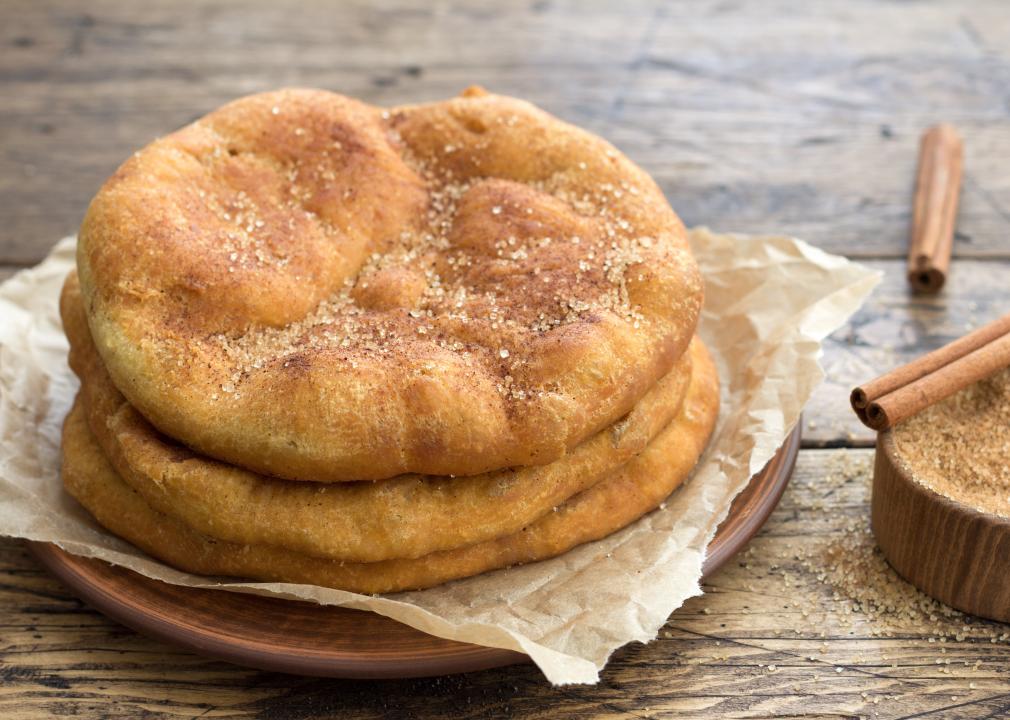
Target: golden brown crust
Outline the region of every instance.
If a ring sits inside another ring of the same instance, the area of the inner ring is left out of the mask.
[[[237,576],[269,581],[306,583],[368,593],[418,589],[498,568],[553,557],[583,543],[599,539],[633,522],[663,501],[690,472],[704,448],[715,422],[718,404],[718,380],[710,358],[704,353],[698,361],[681,414],[644,452],[613,474],[516,534],[454,550],[430,554],[417,559],[364,563],[347,563],[319,559],[275,547],[222,542],[200,535],[178,520],[155,511],[113,471],[90,431],[79,399],[65,422],[63,439],[63,479],[68,490],[108,529],[171,565],[200,574]]]
[[[695,328],[703,290],[681,224],[649,177],[601,139],[559,121],[521,101],[474,91],[448,101],[385,111],[325,91],[287,90],[243,98],[146,147],[123,165],[94,198],[81,229],[78,262],[90,323],[100,353],[118,389],[157,427],[205,454],[267,474],[316,481],[380,479],[406,472],[462,475],[551,461],[626,413],[685,351]]]
[[[75,275],[71,273],[64,287],[59,307],[70,346],[70,364],[82,381],[81,396],[94,435],[118,474],[155,509],[183,521],[198,532],[232,542],[273,545],[320,557],[362,562],[418,556],[511,534],[603,478],[640,451],[678,414],[690,381],[693,357],[702,352],[698,341],[620,423],[599,432],[554,463],[460,478],[403,476],[382,481],[319,485],[266,477],[195,454],[157,432],[116,390],[91,342]]]

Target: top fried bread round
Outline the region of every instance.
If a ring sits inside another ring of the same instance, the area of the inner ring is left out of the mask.
[[[473,90],[446,102],[381,110],[329,92],[288,90],[243,98],[144,148],[121,167],[94,198],[81,229],[77,262],[91,330],[105,365],[118,388],[158,429],[203,453],[253,470],[291,479],[334,481],[387,478],[405,472],[456,476],[548,462],[625,414],[684,352],[694,331],[702,298],[700,278],[680,222],[650,178],[607,143],[517,100]]]

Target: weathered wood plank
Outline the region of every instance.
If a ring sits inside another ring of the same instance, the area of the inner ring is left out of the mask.
[[[193,2],[185,14],[165,0],[137,5],[106,0],[86,8],[50,2],[12,2],[0,31],[0,98],[5,108],[0,165],[0,262],[36,262],[51,241],[74,230],[92,193],[130,151],[237,95],[287,84],[318,85],[387,104],[445,97],[474,82],[530,99],[564,117],[607,135],[654,174],[686,221],[735,230],[788,232],[830,249],[857,255],[900,255],[904,250],[917,135],[923,126],[941,118],[957,122],[966,133],[967,173],[957,253],[967,256],[1010,256],[1003,240],[1010,218],[1010,179],[1000,165],[1010,153],[1007,88],[1010,84],[1010,32],[995,0],[964,7],[949,2],[916,8],[869,2],[771,10],[762,6],[693,5],[689,11],[657,4],[549,3],[430,6],[403,2],[382,5],[306,3],[295,13],[265,1],[229,6]]]
[[[865,256],[902,253],[907,241],[910,200],[919,133],[940,119],[958,124],[966,139],[966,179],[959,222],[958,255],[1007,255],[1004,237],[1010,217],[1010,179],[1000,166],[1010,151],[1007,89],[1010,85],[1010,56],[990,44],[1006,41],[1005,9],[991,3],[935,3],[912,10],[901,4],[872,2],[796,4],[779,2],[697,10],[696,6],[665,7],[643,66],[625,97],[620,116],[608,119],[609,135],[636,157],[644,158],[686,222],[752,232],[786,232],[842,253]]]
[[[1010,669],[1010,644],[997,638],[1010,627],[952,615],[933,607],[897,578],[873,552],[866,526],[871,450],[804,450],[781,505],[747,552],[719,573],[699,596],[675,614],[657,642],[625,648],[611,661],[599,686],[550,688],[532,667],[514,667],[448,678],[370,683],[299,678],[249,670],[203,659],[125,630],[83,606],[44,573],[15,541],[0,540],[0,715],[6,718],[34,718],[50,714],[99,713],[106,717],[181,716],[318,718],[340,713],[342,717],[581,717],[750,717],[791,716],[898,718],[920,712],[942,717],[978,717],[1010,706],[1006,682]],[[920,620],[864,610],[871,601],[926,602]]]

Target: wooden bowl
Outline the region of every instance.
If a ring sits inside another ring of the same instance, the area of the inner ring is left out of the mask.
[[[874,472],[871,511],[872,530],[885,557],[898,574],[927,594],[959,610],[975,615],[1005,622],[1010,621],[1010,520],[978,510],[946,497],[917,482],[899,460],[892,431],[878,434]]]

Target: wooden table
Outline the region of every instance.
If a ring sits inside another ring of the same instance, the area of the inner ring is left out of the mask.
[[[396,682],[341,682],[262,673],[206,660],[127,631],[84,606],[39,568],[17,541],[0,540],[0,717],[15,718],[69,714],[119,716],[280,717],[668,717],[672,716],[993,717],[1010,713],[1010,650],[1002,626],[940,617],[932,631],[867,614],[859,588],[886,576],[882,563],[865,583],[845,564],[857,545],[866,544],[867,480],[873,438],[845,409],[849,387],[1006,311],[1010,271],[1010,19],[1005,1],[901,3],[836,0],[813,3],[566,3],[549,0],[482,4],[407,2],[298,4],[102,0],[81,4],[34,0],[0,6],[0,278],[39,261],[57,238],[74,232],[91,194],[132,150],[240,94],[293,84],[329,88],[384,105],[446,97],[473,83],[525,98],[609,138],[654,175],[685,222],[728,230],[789,233],[885,272],[885,282],[854,320],[829,340],[824,362],[829,378],[810,403],[797,473],[779,508],[749,550],[673,616],[657,642],[619,651],[596,686],[551,688],[531,666],[447,678]],[[952,277],[940,297],[919,300],[908,295],[903,275],[912,179],[919,131],[939,119],[956,123],[966,138],[966,172]]]

